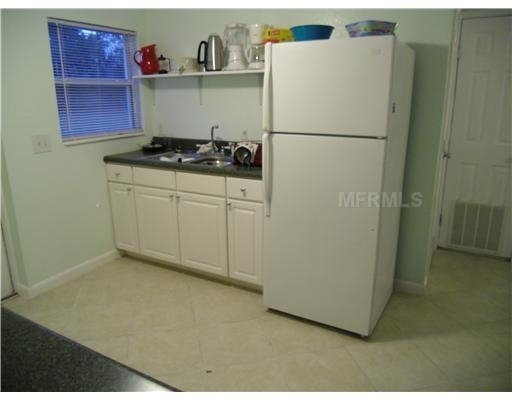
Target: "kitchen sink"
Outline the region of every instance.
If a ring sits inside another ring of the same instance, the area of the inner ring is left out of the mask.
[[[203,156],[195,153],[184,153],[168,152],[166,153],[162,153],[146,157],[146,159],[168,162],[189,162],[194,161]]]
[[[183,153],[167,152],[144,157],[147,159],[158,161],[169,162],[188,163],[193,164],[213,166],[220,167],[228,166],[233,164],[232,158],[222,155],[190,153]]]
[[[211,166],[222,167],[232,165],[233,161],[230,157],[222,156],[218,156],[212,155],[210,156],[204,156],[194,160],[190,161],[189,162],[189,163],[194,164],[206,165]]]

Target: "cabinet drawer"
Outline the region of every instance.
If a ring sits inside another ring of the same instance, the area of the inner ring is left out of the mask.
[[[156,169],[147,168],[135,167],[133,169],[133,176],[134,184],[144,186],[149,186],[170,189],[175,189],[176,187],[175,172],[173,171]]]
[[[127,183],[132,183],[132,170],[131,166],[112,164],[107,164],[106,169],[107,167],[107,176],[109,181]]]
[[[217,196],[225,196],[225,177],[208,175],[176,172],[177,188],[180,191],[192,192]]]
[[[230,198],[255,201],[262,202],[263,200],[262,186],[262,182],[258,180],[245,179],[235,178],[227,178],[227,197]]]

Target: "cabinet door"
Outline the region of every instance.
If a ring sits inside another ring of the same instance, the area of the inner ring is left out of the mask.
[[[261,203],[256,203],[228,200],[228,232],[229,254],[229,276],[235,279],[256,284],[261,285],[262,257],[262,237],[263,207]]]
[[[227,248],[226,207],[225,198],[193,194],[180,192],[178,204],[179,230],[182,265],[219,275],[227,276]]]
[[[115,183],[110,182],[109,185],[110,198],[116,245],[117,248],[138,253],[139,249],[135,204],[133,189],[131,185]]]
[[[159,189],[141,187],[135,186],[135,197],[139,236],[140,250],[141,254],[148,256],[175,263],[180,263],[178,232],[176,200],[174,191]]]

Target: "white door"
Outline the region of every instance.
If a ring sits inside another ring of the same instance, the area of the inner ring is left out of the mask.
[[[2,238],[2,246],[1,253],[2,251],[1,259],[2,267],[1,265],[2,270],[1,277],[2,282],[1,285],[1,298],[3,299],[15,293],[14,291],[9,263],[7,254],[3,235],[3,231],[0,231]]]
[[[141,187],[135,187],[135,196],[140,249],[141,254],[148,256],[175,263],[180,263],[177,213],[175,191]]]
[[[182,265],[219,275],[227,276],[227,239],[226,216],[226,202],[224,198],[180,192],[178,202],[179,234]]]
[[[243,201],[229,200],[228,205],[228,232],[229,254],[229,276],[236,279],[255,284],[261,285],[262,258],[263,218],[263,204]]]
[[[467,19],[463,20],[462,27],[455,102],[444,190],[439,245],[446,247],[507,257],[511,254],[510,218],[511,140],[511,75],[512,17],[502,17]]]
[[[115,183],[109,183],[110,198],[116,245],[117,248],[138,253],[139,249],[136,215],[135,204],[133,189],[131,185]]]
[[[271,59],[265,79],[264,124],[263,129],[267,131],[296,133],[339,134],[380,137],[387,135],[387,122],[390,111],[389,100],[390,96],[391,74],[395,44],[395,36],[293,42],[276,44],[267,47],[267,56]]]

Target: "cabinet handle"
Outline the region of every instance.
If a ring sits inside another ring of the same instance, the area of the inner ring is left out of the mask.
[[[227,201],[226,204],[228,207],[231,207],[232,203],[231,201]]]
[[[172,194],[170,194],[169,197],[172,201],[173,200],[175,196]]]
[[[120,176],[120,172],[115,172],[115,176],[118,177]]]
[[[130,193],[132,189],[133,188],[128,188],[126,189],[128,194],[129,193]]]
[[[245,187],[241,187],[243,188],[240,188],[241,192],[244,193],[245,193],[247,189]]]

